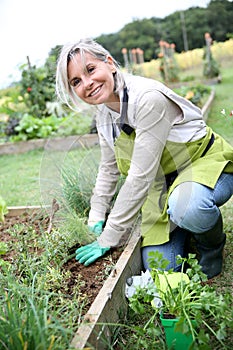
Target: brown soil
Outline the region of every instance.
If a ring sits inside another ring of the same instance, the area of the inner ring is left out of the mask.
[[[88,301],[85,311],[86,312],[94,300],[117,261],[121,253],[121,250],[113,250],[103,258],[86,267],[82,264],[81,264],[73,258],[69,260],[64,264],[63,268],[67,271],[71,271],[71,277],[67,283],[68,289],[68,294],[72,295],[73,288],[78,279],[80,282],[80,276],[83,283],[80,292],[86,296]],[[11,236],[8,230],[13,228],[17,224],[23,224],[24,229],[18,232],[20,238],[24,234],[25,226],[33,227],[38,234],[39,235],[48,230],[49,222],[49,218],[42,218],[37,215],[27,214],[19,216],[5,217],[4,223],[0,223],[0,242],[6,242],[18,239]],[[15,258],[16,251],[11,251],[0,257],[12,263]],[[74,252],[77,247],[73,247],[72,251],[68,252],[70,253]],[[41,252],[35,251],[39,254]]]

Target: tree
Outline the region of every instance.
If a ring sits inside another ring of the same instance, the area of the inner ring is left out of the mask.
[[[211,35],[215,41],[225,41],[227,37],[227,33],[233,33],[233,20],[232,22],[233,14],[233,5],[232,1],[224,0],[212,0],[209,4],[207,9],[206,10],[206,14],[207,22],[209,27],[209,31]]]

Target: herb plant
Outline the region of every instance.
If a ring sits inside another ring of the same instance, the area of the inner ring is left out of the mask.
[[[172,287],[169,281],[169,274],[175,273],[172,270],[164,271],[164,266],[169,262],[162,258],[161,254],[157,252],[151,252],[149,260],[149,265],[151,269],[151,274],[155,282],[154,289],[150,290],[139,288],[137,292],[130,300],[130,307],[139,313],[143,311],[145,303],[150,303],[156,314],[178,319],[176,330],[185,334],[192,333],[193,343],[190,349],[212,349],[213,342],[221,345],[221,349],[227,349],[227,345],[224,342],[228,331],[232,329],[233,323],[231,304],[231,298],[229,294],[218,294],[214,288],[208,283],[206,275],[202,273],[201,268],[196,259],[194,254],[189,254],[188,258],[177,257],[177,262],[182,264],[181,278],[176,288]],[[163,305],[159,309],[154,305],[153,301],[155,293],[159,293]],[[157,279],[162,276],[166,282],[166,288],[160,286]],[[182,277],[185,266],[188,266],[185,273],[189,278],[189,282]]]

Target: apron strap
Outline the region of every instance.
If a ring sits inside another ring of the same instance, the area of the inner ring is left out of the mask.
[[[127,120],[128,102],[128,95],[127,88],[125,85],[123,93],[123,102],[122,111],[120,119],[120,130],[123,130],[127,135],[131,135],[131,134],[134,130],[135,129],[130,126],[131,125],[125,124],[125,120]]]
[[[127,117],[128,103],[128,95],[127,88],[125,85],[123,92],[123,103],[122,110],[120,118],[120,128],[121,130]]]

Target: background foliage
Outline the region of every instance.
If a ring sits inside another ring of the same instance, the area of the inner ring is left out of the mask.
[[[177,52],[185,51],[183,35],[185,30],[187,37],[188,49],[191,50],[197,48],[203,47],[205,43],[204,36],[204,32],[209,32],[214,41],[225,41],[233,32],[233,24],[232,20],[233,14],[233,5],[231,1],[225,0],[211,0],[207,8],[193,7],[182,12],[178,11],[162,19],[154,17],[140,20],[136,19],[132,22],[124,26],[119,32],[110,34],[102,35],[96,38],[97,41],[108,49],[115,58],[123,65],[123,58],[121,52],[122,47],[129,49],[140,47],[144,52],[144,57],[146,62],[156,58],[159,51],[159,41],[163,40],[171,43],[175,43]]]
[[[213,41],[212,50],[216,42],[226,42],[233,34],[233,25],[232,21],[233,13],[232,1],[226,0],[211,0],[207,8],[193,7],[185,11],[178,11],[162,19],[154,17],[148,19],[134,20],[126,25],[118,32],[100,36],[95,38],[99,43],[106,47],[122,66],[125,64],[125,58],[121,51],[124,47],[129,53],[139,47],[142,53],[140,57],[140,64],[131,64],[130,68],[133,74],[148,76],[157,79],[154,75],[159,61],[160,67],[165,62],[170,62],[166,67],[166,76],[159,76],[165,81],[180,81],[180,70],[186,68],[176,55],[183,51],[186,55],[185,65],[194,63],[198,57],[205,62],[205,52],[203,48],[205,44],[205,33],[209,34]],[[44,65],[38,68],[31,65],[29,56],[27,62],[21,66],[22,75],[21,80],[8,88],[0,91],[0,141],[13,141],[26,140],[34,138],[51,137],[57,133],[61,136],[84,133],[92,130],[92,123],[94,115],[93,111],[85,110],[81,107],[82,111],[74,121],[74,113],[56,101],[55,88],[55,79],[56,63],[61,47],[58,45],[51,49]],[[161,42],[174,47],[172,55],[165,60],[165,56],[161,54]],[[205,77],[209,71],[209,64],[205,64],[203,73]],[[212,68],[217,68],[217,63],[212,55]],[[146,64],[150,64],[150,72],[146,74]],[[195,58],[191,57],[190,52],[197,50]],[[217,75],[219,71],[215,69]]]

